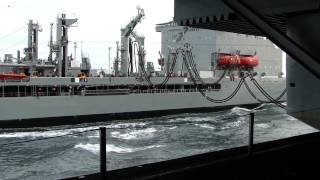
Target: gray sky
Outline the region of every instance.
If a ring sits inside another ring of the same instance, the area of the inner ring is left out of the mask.
[[[136,6],[139,5],[145,10],[146,17],[136,28],[137,32],[145,36],[146,40],[147,61],[155,61],[158,57],[158,52],[160,48],[161,37],[160,33],[155,32],[155,24],[171,21],[173,17],[173,0],[163,0],[159,1],[145,0],[92,0],[88,1],[80,0],[54,0],[50,1],[46,0],[0,0],[0,7],[1,26],[0,31],[0,56],[2,59],[5,53],[16,54],[16,50],[22,50],[27,45],[27,24],[30,19],[39,22],[43,30],[39,35],[39,57],[45,59],[48,57],[48,44],[51,22],[56,23],[56,16],[62,13],[75,17],[79,19],[78,26],[70,29],[69,34],[69,40],[78,42],[77,62],[80,60],[80,42],[83,41],[83,52],[89,54],[93,68],[107,68],[108,62],[108,47],[112,47],[111,58],[115,57],[115,42],[120,40],[120,28],[126,25],[137,13]],[[70,53],[73,53],[73,43],[70,43]]]

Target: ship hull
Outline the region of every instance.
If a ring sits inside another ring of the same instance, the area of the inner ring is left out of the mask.
[[[216,111],[235,106],[254,106],[260,103],[247,92],[243,85],[236,96],[226,103],[213,103],[209,101],[198,92],[150,93],[135,93],[119,95],[89,96],[57,96],[23,97],[1,98],[0,107],[1,114],[0,123],[0,128],[12,128],[59,125],[114,120],[142,118],[180,113],[212,111]],[[265,90],[274,97],[279,96],[285,88],[285,79],[279,78],[265,78],[257,80]],[[221,90],[207,92],[208,96],[218,99],[222,99],[230,95],[234,90],[239,80],[231,81],[223,79]],[[256,89],[250,81],[249,85],[258,98],[266,100]],[[280,100],[284,101],[286,98],[284,97]]]

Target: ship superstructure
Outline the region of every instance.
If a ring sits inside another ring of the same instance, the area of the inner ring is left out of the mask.
[[[1,113],[0,122],[3,127],[45,126],[55,124],[66,124],[106,120],[105,118],[112,119],[140,117],[181,112],[189,112],[195,110],[216,110],[226,107],[238,105],[253,105],[269,101],[254,86],[256,81],[275,98],[270,101],[279,101],[284,100],[285,79],[281,75],[281,64],[277,64],[275,60],[281,58],[281,51],[264,38],[181,27],[171,23],[157,25],[157,31],[162,32],[162,47],[158,62],[161,67],[161,71],[156,71],[152,62],[147,62],[145,58],[144,38],[133,29],[144,17],[144,10],[139,7],[137,16],[125,27],[121,29],[121,44],[117,43],[117,55],[114,62],[114,71],[112,75],[95,77],[90,76],[90,59],[82,55],[82,63],[78,69],[70,66],[72,57],[68,55],[68,28],[73,26],[79,19],[69,18],[63,14],[57,18],[57,39],[54,43],[51,30],[49,46],[50,52],[48,60],[37,59],[38,55],[37,34],[40,29],[40,25],[29,22],[29,33],[28,38],[32,41],[25,52],[26,56],[16,61],[8,55],[5,62],[0,64],[0,109]]]
[[[161,51],[164,58],[167,58],[170,53],[170,48],[183,47],[184,43],[189,43],[193,48],[192,50],[195,56],[195,61],[200,74],[204,76],[212,73],[216,70],[219,70],[217,58],[218,54],[232,54],[257,55],[259,58],[259,65],[254,68],[254,72],[259,72],[260,76],[282,76],[281,50],[276,48],[274,44],[265,38],[260,36],[251,36],[247,35],[202,29],[180,26],[173,22],[169,22],[167,23],[159,24],[155,27],[158,32],[162,32],[162,47]],[[183,64],[181,60],[176,66],[174,70],[174,74],[179,75],[187,72],[185,69],[182,73],[181,71]],[[171,62],[166,60],[162,67],[167,71],[168,71]]]

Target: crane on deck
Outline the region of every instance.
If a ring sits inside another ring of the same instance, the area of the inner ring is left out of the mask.
[[[132,36],[135,40],[138,45],[138,55],[142,58],[138,58],[138,59],[143,62],[138,62],[139,66],[138,64],[138,74],[141,75],[142,71],[141,67],[145,65],[145,51],[144,47],[145,41],[145,37],[138,34],[137,33],[136,31],[132,31],[131,36],[132,34]],[[142,65],[142,66],[140,65],[141,63]]]
[[[139,22],[145,17],[144,9],[137,7],[138,13],[125,27],[121,29],[121,50],[120,48],[121,54],[120,60],[121,62],[121,66],[120,70],[121,76],[127,76],[129,75],[128,62],[129,46],[129,42],[130,36],[131,36],[136,33],[133,33],[134,29]]]

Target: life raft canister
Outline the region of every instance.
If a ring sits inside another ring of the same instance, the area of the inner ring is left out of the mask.
[[[231,66],[229,65],[235,66],[239,66],[254,67],[258,65],[259,65],[259,60],[257,56],[255,55],[241,55],[223,54],[219,54],[217,63],[218,63],[219,66]]]
[[[16,79],[20,80],[26,78],[27,76],[23,74],[16,74],[12,72],[7,72],[9,73],[0,73],[0,80],[11,79]]]
[[[225,65],[239,65],[240,63],[240,59],[238,55],[226,54],[219,54],[218,59],[218,65],[222,66]]]
[[[259,60],[257,56],[255,55],[241,55],[240,58],[240,65],[250,67],[254,67],[258,65],[259,65]]]

